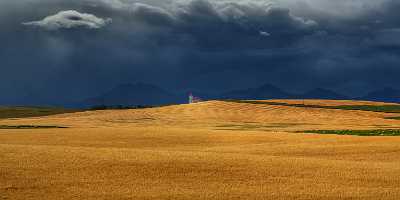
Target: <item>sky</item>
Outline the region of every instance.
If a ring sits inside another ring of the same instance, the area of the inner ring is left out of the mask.
[[[394,0],[187,0],[1,0],[0,5],[0,103],[13,102],[38,98],[47,101],[69,102],[97,95],[119,84],[142,82],[154,84],[176,92],[193,90],[213,93],[256,86],[269,83],[292,92],[300,92],[316,88],[327,88],[352,96],[362,95],[372,90],[384,87],[399,88],[400,60],[400,1]]]

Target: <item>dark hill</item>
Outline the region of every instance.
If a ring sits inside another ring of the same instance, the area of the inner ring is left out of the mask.
[[[269,84],[265,84],[261,86],[256,88],[251,88],[240,90],[235,90],[225,93],[223,93],[220,97],[220,98],[225,99],[252,99],[256,100],[263,99],[283,99],[292,98],[293,95],[287,93],[279,88]]]
[[[97,97],[91,98],[84,101],[83,103],[85,106],[104,105],[122,105],[126,106],[143,105],[160,105],[176,103],[180,102],[178,97],[161,88],[154,85],[139,83],[135,84],[125,84],[119,85],[107,92]]]
[[[349,97],[345,96],[330,90],[321,88],[317,88],[298,96],[297,98],[302,99],[324,99],[339,100],[343,100],[350,99]]]
[[[400,101],[400,90],[395,89],[393,88],[387,87],[382,89],[373,91],[364,96],[359,98],[361,100],[375,101],[386,102],[394,102],[399,103]]]

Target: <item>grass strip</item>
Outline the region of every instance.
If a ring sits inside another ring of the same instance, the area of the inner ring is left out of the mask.
[[[0,129],[43,129],[60,128],[66,128],[68,127],[56,126],[47,126],[31,125],[0,125]]]
[[[384,119],[391,119],[396,120],[400,120],[400,117],[387,117]]]
[[[58,108],[44,107],[0,107],[0,119],[13,118],[18,118],[35,117],[46,116],[58,114],[69,113],[78,112],[83,110],[73,109]]]
[[[324,134],[345,135],[365,136],[400,136],[400,129],[378,129],[376,130],[310,130],[300,131],[296,131],[296,133],[305,133]]]

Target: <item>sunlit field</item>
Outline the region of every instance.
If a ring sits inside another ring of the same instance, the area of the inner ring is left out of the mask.
[[[328,200],[347,199],[380,200],[400,200],[400,136],[380,135],[379,130],[390,130],[383,133],[397,133],[400,127],[399,113],[393,112],[341,109],[336,106],[390,106],[394,109],[399,105],[368,102],[308,100],[307,101],[276,100],[255,102],[210,101],[192,104],[142,109],[90,111],[28,118],[0,119],[0,200],[29,199],[224,199],[290,199],[307,200],[319,199]],[[351,133],[375,133],[368,137]],[[284,103],[284,105],[272,105],[264,102]],[[302,104],[319,106],[297,106]]]

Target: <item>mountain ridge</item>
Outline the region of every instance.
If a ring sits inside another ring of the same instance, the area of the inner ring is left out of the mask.
[[[246,88],[244,89],[232,90],[218,94],[211,94],[194,92],[194,95],[206,100],[222,100],[227,99],[250,100],[283,99],[321,99],[344,100],[364,100],[371,101],[394,102],[400,102],[400,91],[392,88],[384,88],[380,90],[372,91],[363,97],[353,98],[325,88],[317,88],[298,94],[288,92],[278,87],[268,83],[267,83],[257,87]],[[126,106],[145,105],[161,105],[183,103],[187,103],[187,94],[190,92],[174,93],[155,85],[140,82],[132,84],[130,83],[120,84],[109,90],[97,96],[86,99],[78,104],[81,107],[87,107],[99,105],[122,105]]]

